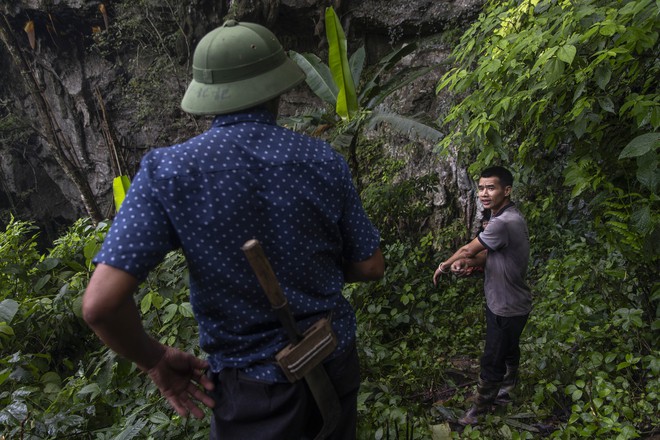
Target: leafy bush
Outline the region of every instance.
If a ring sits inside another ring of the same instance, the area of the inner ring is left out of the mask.
[[[81,415],[72,415],[56,410],[64,395],[68,379],[76,373],[82,360],[81,356],[89,347],[89,339],[82,337],[85,327],[75,312],[75,298],[81,293],[80,274],[86,271],[84,258],[67,251],[67,246],[57,247],[53,257],[42,256],[37,252],[35,243],[36,235],[35,228],[27,222],[12,221],[0,238],[0,259],[3,263],[3,275],[12,282],[1,282],[0,300],[0,321],[4,321],[0,382],[1,387],[0,399],[5,407],[0,413],[0,424],[8,429],[7,434],[29,438],[40,438],[58,433],[69,433],[71,428],[82,423],[84,419]]]
[[[428,232],[423,228],[432,213],[432,203],[433,189],[437,186],[438,177],[433,174],[411,177],[402,177],[401,175],[406,163],[403,159],[395,159],[386,157],[380,144],[372,142],[361,146],[358,157],[360,161],[369,171],[364,188],[361,195],[365,209],[371,218],[376,221],[384,243],[394,243],[400,240],[411,242],[417,241]]]
[[[447,320],[440,311],[442,302],[456,296],[454,289],[431,292],[429,266],[432,253],[431,235],[427,235],[421,241],[418,247],[397,243],[384,247],[387,269],[385,278],[377,283],[348,285],[345,293],[356,308],[358,320],[358,342],[363,380],[359,398],[360,424],[360,438],[391,438],[403,434],[408,438],[427,438],[429,431],[428,419],[424,405],[429,403],[433,388],[445,381],[438,365],[446,361],[449,334]]]
[[[536,283],[536,290],[543,293],[530,324],[534,337],[526,347],[533,352],[532,375],[539,379],[533,394],[533,406],[539,414],[557,410],[567,419],[561,433],[552,436],[558,438],[634,438],[652,428],[660,401],[658,394],[660,361],[657,336],[643,308],[637,288],[621,268],[624,261],[620,255],[603,253],[601,246],[590,244],[584,239],[566,234],[566,253],[548,261],[544,272]]]
[[[80,317],[80,300],[92,270],[91,259],[98,250],[107,230],[107,224],[92,226],[87,218],[79,221],[44,255],[40,255],[35,246],[36,229],[28,222],[12,221],[0,236],[0,276],[4,277],[0,293],[0,405],[0,433],[9,438],[37,439],[66,437],[83,439],[180,438],[204,438],[208,433],[200,422],[184,420],[173,414],[150,381],[131,364],[117,357],[101,345],[95,335],[90,332]],[[191,317],[184,278],[185,266],[180,255],[173,252],[140,288],[138,298],[149,330],[167,343],[176,338],[179,345],[187,349],[196,346],[196,325]]]
[[[634,276],[637,269],[622,255],[589,232],[589,223],[580,217],[589,213],[575,209],[552,229],[546,228],[546,217],[535,212],[545,208],[525,205],[533,235],[533,263],[529,274],[535,291],[535,309],[523,336],[522,383],[513,406],[498,409],[480,425],[452,432],[448,424],[470,404],[466,401],[473,389],[483,337],[483,298],[481,280],[443,278],[438,288],[432,288],[431,276],[437,262],[451,250],[435,251],[437,243],[447,242],[457,231],[448,229],[421,236],[418,240],[395,240],[385,244],[386,278],[376,283],[347,285],[344,293],[356,308],[363,380],[359,398],[359,437],[363,439],[398,438],[414,439],[435,438],[634,438],[652,432],[659,402],[657,308],[660,297],[658,285],[646,286]],[[90,276],[91,262],[107,230],[107,224],[93,225],[81,219],[42,256],[33,243],[38,232],[29,223],[14,221],[0,237],[1,294],[0,301],[0,434],[31,439],[71,437],[84,439],[137,438],[205,438],[208,434],[208,422],[182,419],[170,409],[147,378],[103,347],[79,319],[79,299]],[[197,329],[189,308],[184,257],[175,251],[143,282],[136,297],[148,330],[164,342],[197,352]]]

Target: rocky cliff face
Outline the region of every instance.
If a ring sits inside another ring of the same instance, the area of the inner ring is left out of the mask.
[[[302,52],[314,52],[325,59],[322,15],[326,6],[334,6],[342,18],[351,50],[365,44],[368,63],[372,63],[401,42],[435,36],[463,28],[479,13],[483,0],[411,0],[406,2],[383,0],[264,0],[242,1],[180,0],[165,3],[152,0],[116,0],[112,1],[66,0],[5,0],[0,6],[0,212],[0,221],[6,221],[10,212],[20,219],[35,220],[52,240],[59,227],[89,213],[100,219],[113,214],[111,182],[115,174],[134,174],[141,156],[149,149],[178,142],[207,127],[208,119],[193,118],[180,111],[178,104],[189,79],[191,55],[198,39],[229,16],[270,26],[286,48]],[[441,73],[440,69],[413,83],[386,104],[403,114],[425,112],[436,117],[446,104],[443,98],[435,96],[434,88]],[[437,206],[449,203],[443,188],[465,180],[465,174],[448,163],[442,163],[432,154],[430,145],[422,145],[419,161],[411,162],[410,173],[437,172],[444,180],[434,199]],[[430,65],[445,59],[449,50],[442,38],[433,38],[403,62],[416,65]],[[281,112],[291,116],[322,104],[303,86],[285,96]],[[394,137],[389,146],[392,154],[402,154]],[[470,200],[469,185],[461,191],[461,199]]]

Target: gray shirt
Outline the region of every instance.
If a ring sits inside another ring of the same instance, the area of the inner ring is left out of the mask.
[[[486,229],[477,237],[481,243],[488,251],[485,268],[485,276],[484,287],[487,306],[494,314],[506,317],[526,315],[531,311],[532,305],[531,291],[525,280],[529,258],[529,236],[527,226],[524,218],[520,212],[513,204],[509,204],[490,219]]]

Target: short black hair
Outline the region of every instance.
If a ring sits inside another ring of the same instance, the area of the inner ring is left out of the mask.
[[[510,171],[503,167],[499,166],[493,166],[487,168],[482,171],[480,176],[481,178],[498,177],[501,184],[505,187],[509,186],[513,186],[514,178]]]

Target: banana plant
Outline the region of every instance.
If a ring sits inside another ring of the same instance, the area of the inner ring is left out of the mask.
[[[339,19],[332,7],[327,7],[325,13],[325,24],[328,47],[328,64],[323,63],[316,54],[290,51],[290,56],[306,74],[306,82],[314,94],[335,110],[325,124],[336,128],[337,133],[332,142],[338,150],[347,150],[349,164],[359,186],[359,169],[356,150],[360,133],[381,123],[386,123],[394,130],[411,137],[415,136],[437,143],[443,138],[443,134],[435,127],[416,118],[382,110],[377,108],[388,96],[437,67],[433,66],[419,69],[410,69],[388,76],[399,61],[417,49],[417,42],[401,46],[382,58],[374,67],[370,76],[361,81],[361,77],[365,66],[366,54],[364,46],[360,47],[349,58],[347,48],[347,41]]]

